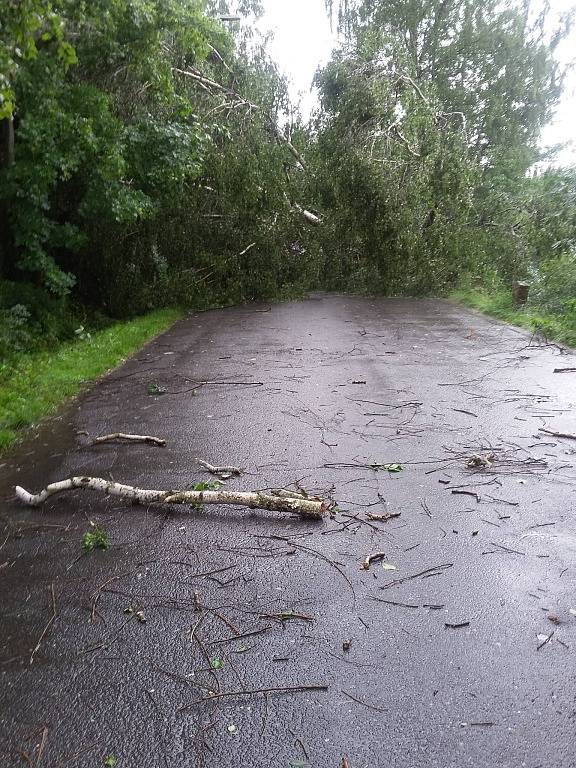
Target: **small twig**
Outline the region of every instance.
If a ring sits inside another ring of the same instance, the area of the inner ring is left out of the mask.
[[[576,434],[567,433],[552,431],[544,428],[540,428],[539,431],[550,435],[558,438],[562,438],[576,440]]]
[[[397,579],[394,580],[380,587],[380,589],[385,590],[395,586],[397,586],[408,581],[420,578],[426,578],[439,575],[453,566],[453,563],[446,563],[424,570],[413,575]]]
[[[213,641],[208,644],[212,645],[216,645],[225,644],[244,638],[262,634],[268,631],[273,628],[271,625],[260,629],[246,632],[236,636]]]
[[[417,604],[409,604],[395,601],[387,600],[372,596],[368,596],[368,600],[369,599],[389,605],[407,608],[414,609],[418,609],[421,607]]]
[[[306,621],[311,622],[315,621],[315,617],[304,614],[301,614],[287,611],[277,614],[273,614],[265,613],[259,614],[260,618],[266,618],[275,620],[283,622],[290,620],[298,619]]]
[[[40,764],[46,744],[48,736],[48,729],[45,725],[42,731],[41,743],[39,747],[35,765],[37,768]]]
[[[536,650],[538,651],[543,647],[550,642],[555,633],[555,629],[554,631],[552,631],[548,637],[538,645]]]
[[[38,640],[36,645],[31,654],[29,663],[32,664],[34,660],[34,657],[40,648],[43,640],[56,618],[57,617],[56,602],[54,587],[53,582],[51,585],[52,611],[52,615],[43,630]]]
[[[363,701],[354,696],[346,691],[342,690],[342,693],[355,702],[367,708],[381,713],[387,711],[384,709],[376,706]]]
[[[100,444],[117,440],[140,443],[152,444],[161,447],[166,447],[166,440],[151,436],[145,436],[121,433],[113,433],[93,439],[92,445]]]
[[[480,503],[480,497],[478,493],[470,491],[464,490],[451,489],[451,493],[455,495],[463,495],[470,496],[476,499],[477,503]]]
[[[382,515],[369,513],[367,515],[367,519],[373,521],[379,521],[386,522],[392,519],[397,518],[401,516],[401,512],[390,512],[392,513],[380,514]]]
[[[269,536],[259,536],[259,538],[269,538],[275,540],[279,540],[287,542],[291,546],[304,551],[310,553],[323,560],[339,572],[339,573],[344,579],[348,585],[355,601],[356,597],[354,587],[348,576],[336,562],[327,556],[315,549],[294,542],[289,538],[276,535],[271,535]]]
[[[309,691],[325,691],[329,689],[329,686],[324,684],[313,684],[309,685],[262,688],[246,690],[231,691],[212,694],[189,704],[181,707],[176,711],[180,712],[190,709],[198,704],[220,699],[227,697],[245,696],[261,694],[276,693],[306,692]]]

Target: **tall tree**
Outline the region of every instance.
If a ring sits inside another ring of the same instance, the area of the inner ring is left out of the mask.
[[[363,196],[372,201],[373,216],[361,216],[355,233],[363,242],[376,221],[386,219],[388,236],[395,232],[384,263],[401,262],[406,274],[424,274],[413,266],[427,253],[445,266],[434,271],[452,279],[473,262],[480,269],[491,249],[499,253],[499,265],[508,276],[524,270],[531,249],[523,234],[528,213],[519,210],[525,174],[539,157],[538,142],[542,127],[548,122],[561,92],[563,74],[553,55],[555,47],[569,29],[569,15],[553,35],[547,33],[546,9],[534,17],[527,1],[505,5],[495,0],[342,0],[338,9],[328,2],[330,12],[337,13],[345,44],[318,78],[326,118],[320,128],[319,146],[332,145],[332,151],[356,155],[367,170],[358,177],[368,188]],[[345,190],[346,174],[335,168],[334,184]],[[417,213],[418,226],[405,226],[406,210]],[[403,289],[397,274],[393,281],[386,277],[389,290]],[[417,195],[405,197],[417,179]],[[371,234],[368,241],[378,244],[382,239]],[[433,236],[441,234],[431,251]],[[396,205],[390,205],[390,195],[395,195]]]

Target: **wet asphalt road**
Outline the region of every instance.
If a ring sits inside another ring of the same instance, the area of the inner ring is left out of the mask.
[[[574,521],[576,441],[553,438],[539,428],[576,433],[576,373],[553,374],[554,367],[575,367],[574,357],[519,332],[445,302],[320,296],[301,302],[192,314],[31,436],[1,467],[0,578],[0,766],[97,767],[112,755],[120,768],[234,767],[245,766],[340,768],[346,755],[350,768],[571,768],[575,766],[576,532]],[[193,458],[246,467],[247,474],[227,484],[240,489],[300,486],[338,502],[338,513],[318,524],[271,513],[221,508],[189,513],[184,509],[148,509],[78,491],[51,499],[42,511],[22,508],[12,499],[16,482],[32,490],[74,474],[98,475],[145,487],[185,488],[207,478]],[[112,444],[88,448],[88,437],[116,430],[166,437],[167,448]],[[91,519],[107,529],[111,548],[82,556],[81,539]],[[324,684],[327,690],[239,695],[195,703],[211,693]],[[476,471],[465,467],[470,456],[494,453],[494,465]],[[361,570],[366,555],[383,551],[392,571],[377,562]],[[403,465],[399,473],[370,469],[373,463]],[[402,513],[387,522],[367,519],[388,512]],[[148,394],[149,383],[169,390],[163,395]]]

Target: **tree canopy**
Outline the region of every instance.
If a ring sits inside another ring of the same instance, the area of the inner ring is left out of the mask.
[[[555,56],[556,47],[570,29],[570,15],[551,31],[545,9],[536,14],[527,0],[503,4],[495,0],[351,0],[326,4],[341,30],[342,44],[316,78],[321,104],[310,125],[292,116],[287,84],[249,23],[262,10],[258,0],[231,3],[210,0],[0,0],[0,325],[39,328],[42,335],[61,332],[44,317],[78,315],[121,317],[169,304],[205,305],[293,295],[316,287],[415,294],[444,291],[467,274],[495,273],[508,280],[548,270],[550,261],[561,258],[569,271],[574,258],[575,196],[573,169],[535,173],[542,127],[549,122],[562,91],[564,73]]]

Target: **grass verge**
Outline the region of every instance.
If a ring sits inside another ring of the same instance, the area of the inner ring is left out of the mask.
[[[134,320],[118,323],[94,334],[91,338],[65,343],[53,351],[22,356],[0,379],[0,452],[4,451],[14,443],[26,428],[53,412],[68,399],[76,395],[90,383],[109,370],[117,366],[147,342],[168,328],[183,315],[181,310],[172,308],[157,311]]]
[[[454,300],[511,324],[538,333],[547,339],[559,341],[570,346],[576,346],[576,318],[571,314],[561,315],[551,314],[543,311],[536,305],[528,303],[525,307],[515,307],[510,290],[497,289],[489,291],[485,289],[464,287],[451,292],[450,298]]]

